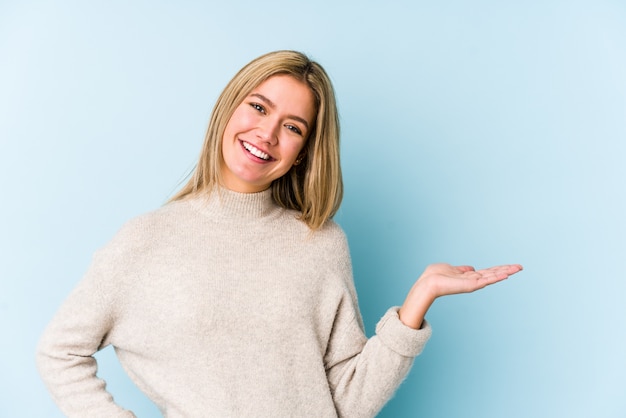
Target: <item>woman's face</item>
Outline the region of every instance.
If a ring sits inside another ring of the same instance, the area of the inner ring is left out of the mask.
[[[258,192],[269,188],[272,182],[287,173],[294,164],[304,146],[309,133],[313,126],[316,111],[313,93],[306,84],[288,75],[277,75],[269,78],[253,90],[235,110],[225,129],[222,144],[223,161],[221,175],[224,187],[234,191],[246,193]]]

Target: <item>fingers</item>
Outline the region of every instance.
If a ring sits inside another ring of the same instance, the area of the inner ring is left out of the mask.
[[[503,265],[495,266],[479,270],[479,272],[505,272],[509,274],[514,274],[522,270],[523,268],[521,265],[517,264],[511,264],[507,265]]]
[[[464,272],[475,271],[474,267],[467,265],[463,265],[454,267],[462,272]]]
[[[499,274],[503,275],[505,274],[508,276],[512,275],[522,270],[523,268],[521,265],[517,264],[510,264],[512,265],[507,265],[499,266],[498,270]]]
[[[524,268],[518,264],[512,264],[510,265],[504,265],[496,266],[484,269],[478,271],[483,277],[489,281],[498,281],[503,280],[516,273],[522,270]]]
[[[495,266],[479,270],[476,271],[472,266],[466,265],[453,267],[456,269],[467,277],[487,279],[489,281],[499,281],[505,279],[514,274],[524,269],[520,264],[509,264],[507,265],[503,265]],[[471,274],[475,272],[477,274]]]

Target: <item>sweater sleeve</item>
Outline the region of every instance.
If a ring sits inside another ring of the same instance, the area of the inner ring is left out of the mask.
[[[69,417],[134,417],[133,413],[115,404],[110,393],[106,391],[106,383],[96,376],[97,364],[93,354],[107,345],[107,337],[112,329],[115,319],[114,306],[115,294],[114,287],[106,282],[113,262],[100,251],[83,279],[62,305],[40,339],[36,355],[38,370],[52,397],[64,414]]]
[[[391,307],[377,324],[375,335],[367,340],[365,336],[354,287],[348,248],[345,242],[342,251],[344,260],[339,270],[344,277],[347,292],[341,301],[334,320],[333,329],[325,357],[328,380],[339,417],[374,417],[390,398],[409,372],[415,356],[420,354],[431,335],[430,325],[425,320],[421,329],[417,330],[408,327],[401,322],[398,315],[398,307]]]

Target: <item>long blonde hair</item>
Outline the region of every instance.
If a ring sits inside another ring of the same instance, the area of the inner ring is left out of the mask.
[[[343,196],[343,187],[339,151],[339,121],[334,92],[330,79],[324,69],[305,55],[296,51],[275,51],[256,58],[241,69],[227,85],[217,100],[212,113],[199,160],[190,179],[169,201],[174,201],[204,193],[208,193],[221,184],[222,148],[222,140],[226,126],[237,106],[261,83],[274,75],[283,74],[289,75],[307,84],[313,93],[316,101],[316,118],[302,153],[304,157],[301,163],[292,167],[285,175],[271,183],[272,195],[277,204],[285,208],[301,211],[300,219],[314,230],[319,228],[337,212]]]

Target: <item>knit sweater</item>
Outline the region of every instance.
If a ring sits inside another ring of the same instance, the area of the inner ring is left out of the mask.
[[[38,368],[57,405],[68,417],[134,417],[133,413],[117,405],[96,374],[97,366],[93,354],[111,343],[120,362],[134,383],[159,407],[165,417],[372,417],[378,412],[406,375],[414,357],[421,352],[432,331],[427,323],[418,331],[400,323],[396,307],[389,310],[381,319],[372,338],[365,338],[352,277],[351,263],[345,235],[338,225],[331,220],[315,233],[296,217],[299,213],[276,206],[269,191],[247,195],[221,189],[209,195],[175,202],[128,222],[108,245],[97,252],[83,280],[65,301],[42,336],[37,353]]]

